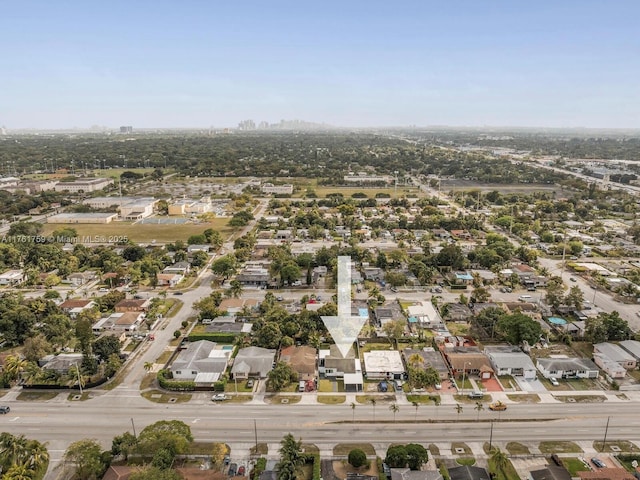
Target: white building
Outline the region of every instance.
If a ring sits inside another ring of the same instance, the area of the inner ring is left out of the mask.
[[[110,178],[93,178],[89,179],[78,179],[73,182],[59,182],[54,187],[55,192],[67,192],[71,193],[86,192],[93,192],[101,190],[113,184],[114,180]]]
[[[405,373],[404,365],[399,351],[393,350],[373,350],[363,354],[364,360],[364,369],[368,379],[379,378],[385,378],[402,379]]]
[[[113,213],[62,213],[47,217],[47,223],[56,224],[107,224],[117,219],[117,214]]]
[[[0,275],[0,285],[11,285],[13,286],[22,284],[26,279],[25,274],[23,270],[8,270]]]
[[[261,188],[262,193],[269,194],[275,194],[292,195],[294,186],[291,184],[275,185],[271,183],[264,183]]]

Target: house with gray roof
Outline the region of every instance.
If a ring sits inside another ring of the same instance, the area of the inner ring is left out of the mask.
[[[458,466],[460,467],[448,468],[449,476],[451,480],[490,480],[490,476],[486,469],[481,467],[471,466]]]
[[[246,379],[250,377],[266,378],[268,373],[272,370],[276,354],[276,350],[253,346],[244,348],[239,350],[234,361],[231,373],[234,379]]]
[[[441,353],[432,347],[426,347],[422,349],[413,349],[407,348],[403,350],[403,355],[405,363],[409,366],[412,355],[418,355],[422,360],[420,367],[425,369],[432,368],[438,373],[441,380],[446,380],[449,376],[449,369]]]
[[[408,468],[390,468],[391,476],[391,480],[443,480],[442,474],[436,470],[417,470],[415,471]]]
[[[604,356],[617,363],[624,368],[628,370],[636,369],[637,364],[637,360],[626,350],[620,346],[609,342],[604,342],[600,343],[594,344],[594,354],[596,353]]]
[[[598,378],[599,374],[599,370],[596,364],[589,359],[573,357],[563,357],[559,358],[538,358],[536,366],[545,378]]]
[[[632,355],[636,360],[636,361],[640,361],[640,342],[635,340],[626,340],[619,342],[620,347],[621,347]]]
[[[197,384],[211,384],[219,380],[224,373],[228,365],[231,350],[223,350],[217,347],[217,343],[205,340],[190,343],[186,349],[181,351],[171,365],[171,371],[175,379],[184,380],[193,380]]]
[[[489,359],[495,371],[496,375],[502,375],[521,376],[527,379],[535,379],[537,371],[530,357],[519,348],[511,345],[497,345],[495,346],[487,346],[484,350],[485,354]]]

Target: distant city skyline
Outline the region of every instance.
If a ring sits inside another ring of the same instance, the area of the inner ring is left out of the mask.
[[[634,0],[609,3],[592,0],[523,2],[462,0],[451,2],[419,1],[329,1],[313,4],[292,1],[246,2],[169,1],[53,2],[4,2],[0,19],[0,41],[4,48],[0,81],[0,125],[9,129],[58,129],[131,126],[135,129],[233,127],[246,120],[274,122],[297,119],[340,127],[424,126],[640,128],[640,36],[637,32],[640,3]]]

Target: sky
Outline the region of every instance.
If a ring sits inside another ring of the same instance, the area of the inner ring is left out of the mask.
[[[357,1],[237,1],[155,0],[63,1],[0,0],[0,124],[9,128],[61,128],[132,125],[136,128],[234,127],[243,120],[276,122],[295,119],[347,127],[402,126],[415,125],[640,128],[640,3],[636,0],[545,0]]]

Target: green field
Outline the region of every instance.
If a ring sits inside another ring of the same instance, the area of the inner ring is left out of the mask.
[[[229,219],[225,218],[215,218],[208,222],[196,224],[172,224],[168,225],[148,224],[134,224],[130,222],[116,222],[108,224],[44,224],[43,235],[49,235],[56,230],[60,230],[64,228],[71,228],[75,229],[79,237],[116,237],[125,236],[129,240],[137,243],[150,242],[154,240],[160,243],[174,242],[178,240],[187,240],[189,236],[203,233],[206,229],[211,228],[220,232],[224,240],[233,232],[233,228],[227,226]]]

